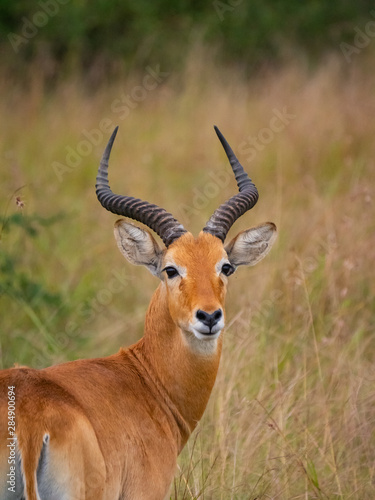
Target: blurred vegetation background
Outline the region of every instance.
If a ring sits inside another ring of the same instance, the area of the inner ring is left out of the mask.
[[[121,1],[18,0],[0,2],[0,115],[0,369],[18,363],[40,368],[54,363],[109,354],[141,338],[146,308],[158,281],[144,269],[130,266],[118,252],[111,229],[116,217],[103,210],[96,199],[94,189],[97,165],[112,129],[120,126],[111,158],[110,176],[113,189],[149,200],[170,210],[188,228],[197,234],[217,206],[234,193],[235,185],[212,125],[218,125],[260,190],[260,200],[251,212],[238,221],[230,234],[271,219],[279,228],[279,241],[266,259],[253,269],[241,269],[230,279],[224,350],[218,379],[203,420],[181,456],[171,499],[340,499],[371,500],[375,497],[375,265],[375,222],[374,199],[375,173],[375,9],[370,1],[267,1],[215,0],[211,2]]]
[[[333,0],[329,2],[314,0],[303,2],[296,0],[220,0],[202,1],[140,0],[136,2],[113,0],[74,1],[70,0],[41,0],[34,2],[23,0],[2,0],[0,7],[1,56],[15,71],[23,69],[24,65],[37,60],[40,70],[51,79],[74,70],[94,81],[110,78],[122,71],[128,74],[136,68],[143,68],[151,59],[169,67],[181,69],[193,46],[200,44],[216,48],[214,58],[216,63],[237,66],[250,73],[271,64],[281,63],[293,57],[308,56],[311,61],[319,60],[323,52],[339,50],[340,43],[352,43],[354,34],[353,27],[366,23],[374,6],[372,0]]]

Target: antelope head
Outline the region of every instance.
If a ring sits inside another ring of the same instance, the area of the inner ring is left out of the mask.
[[[233,274],[239,265],[253,265],[260,261],[269,251],[276,237],[276,226],[272,223],[266,223],[241,232],[229,242],[225,244],[226,235],[231,227],[238,218],[253,207],[259,198],[257,189],[242,167],[228,143],[216,126],[216,132],[224,148],[235,176],[239,191],[214,212],[197,238],[187,231],[172,215],[156,205],[133,197],[116,195],[111,191],[108,181],[108,162],[117,127],[113,133],[103,155],[97,176],[96,191],[99,201],[109,211],[141,222],[157,233],[166,246],[162,249],[150,232],[123,219],[116,221],[114,230],[116,241],[121,252],[131,263],[146,266],[150,272],[161,280],[161,287],[166,296],[170,316],[175,325],[180,329],[187,340],[195,345],[210,341],[216,341],[225,325],[224,302],[228,277]]]

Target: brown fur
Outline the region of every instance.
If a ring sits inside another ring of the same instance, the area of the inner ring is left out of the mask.
[[[0,372],[0,424],[1,454],[8,452],[4,445],[8,436],[6,422],[7,386],[15,385],[18,444],[22,458],[27,500],[36,500],[35,487],[35,475],[45,433],[50,435],[51,467],[54,480],[71,486],[74,477],[74,498],[89,500],[124,498],[139,499],[163,499],[167,493],[175,471],[177,457],[203,413],[216,377],[221,349],[221,339],[215,353],[208,357],[193,352],[185,342],[175,322],[180,311],[186,316],[193,305],[215,310],[224,301],[224,286],[215,273],[207,273],[223,250],[220,240],[209,235],[198,240],[188,234],[175,242],[170,250],[175,260],[191,271],[191,277],[176,295],[171,293],[163,281],[153,296],[146,316],[144,337],[136,344],[110,357],[70,362],[41,370],[14,368]],[[0,474],[3,478],[9,468],[3,459]]]
[[[207,345],[207,341],[197,340],[185,329],[197,307],[210,313],[224,306],[227,279],[218,272],[217,265],[227,255],[220,239],[203,232],[196,239],[189,232],[174,242],[166,251],[160,252],[149,234],[151,251],[162,258],[160,268],[171,260],[186,270],[186,277],[170,280],[164,276],[153,296],[146,315],[144,336],[140,341],[110,357],[75,361],[37,370],[21,367],[0,371],[0,498],[5,495],[4,480],[9,469],[7,462],[7,386],[15,386],[16,400],[16,429],[25,485],[26,500],[37,500],[36,487],[38,463],[43,463],[42,472],[38,472],[38,487],[53,485],[57,498],[80,500],[158,500],[166,497],[175,472],[177,457],[203,414],[216,378],[222,346],[222,335],[212,342],[209,350],[199,347]]]

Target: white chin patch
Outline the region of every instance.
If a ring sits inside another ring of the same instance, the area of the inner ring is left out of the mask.
[[[220,321],[217,325],[214,326],[212,333],[209,333],[210,331],[208,327],[198,322],[191,323],[180,329],[184,332],[183,337],[185,341],[193,351],[203,356],[213,356],[216,352],[218,343],[217,341],[224,326],[224,321]]]

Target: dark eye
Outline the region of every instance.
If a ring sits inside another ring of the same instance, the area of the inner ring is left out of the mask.
[[[169,266],[164,269],[169,279],[171,279],[177,277],[179,274],[176,268],[172,267],[173,266]]]
[[[223,265],[221,271],[225,276],[229,276],[234,273],[235,270],[233,266],[227,263],[226,263],[224,264]]]

